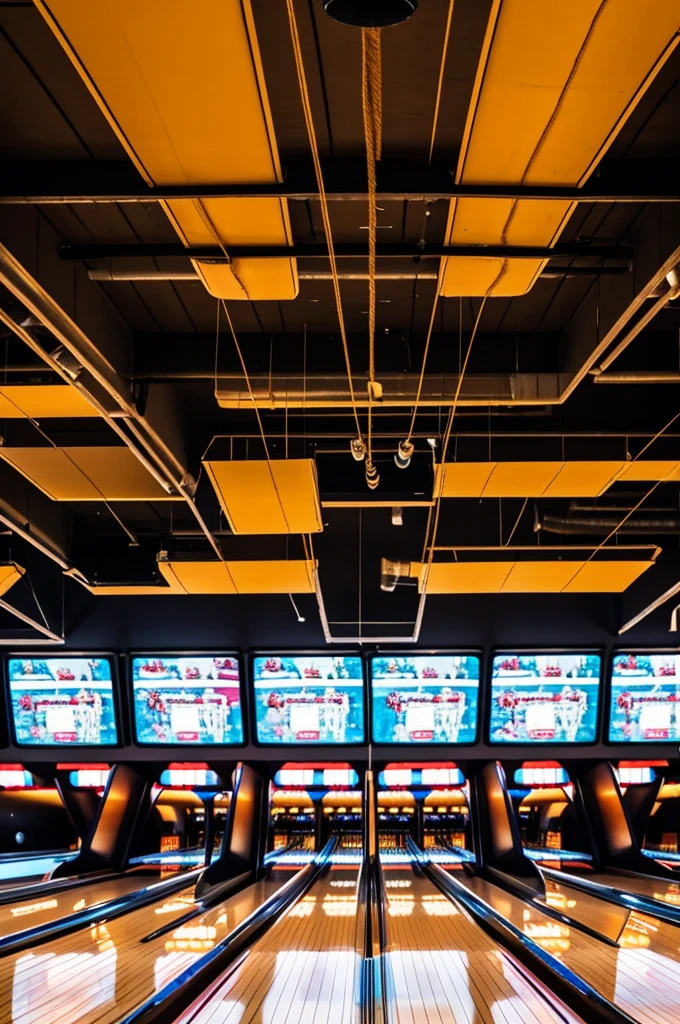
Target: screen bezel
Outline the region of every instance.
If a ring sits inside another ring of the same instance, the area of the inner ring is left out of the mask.
[[[75,750],[81,751],[86,750],[99,751],[121,749],[126,745],[126,738],[123,734],[122,695],[119,667],[119,654],[110,650],[72,651],[46,652],[44,648],[32,651],[16,651],[6,652],[4,658],[4,681],[10,741],[12,745],[22,750],[36,750],[41,748],[60,751]],[[62,744],[48,743],[28,744],[18,740],[13,709],[9,661],[18,659],[47,660],[51,658],[107,658],[111,668],[111,681],[114,717],[117,738],[115,743],[97,744]]]
[[[406,751],[415,747],[435,748],[439,750],[447,747],[464,748],[471,747],[479,743],[483,711],[484,653],[482,649],[476,648],[454,649],[418,649],[398,650],[391,648],[372,652],[365,657],[368,694],[368,703],[370,710],[370,736],[372,745]],[[422,741],[414,742],[384,741],[376,739],[373,732],[373,680],[372,665],[374,658],[399,657],[455,656],[464,657],[477,657],[479,664],[479,672],[477,692],[477,709],[474,738],[468,741],[451,743],[447,741]]]
[[[130,702],[131,743],[136,747],[147,750],[168,751],[186,750],[197,751],[207,750],[215,751],[243,749],[248,746],[249,732],[248,711],[244,697],[244,663],[242,653],[232,649],[214,650],[171,650],[167,649],[151,651],[147,649],[128,651],[127,660],[128,695]],[[137,724],[135,708],[135,682],[133,676],[133,663],[135,658],[154,657],[167,658],[194,657],[204,657],[213,658],[219,656],[233,658],[237,661],[239,673],[239,690],[243,732],[242,741],[218,744],[212,743],[201,743],[145,742],[137,739]]]
[[[521,749],[538,749],[543,746],[553,748],[569,746],[592,747],[599,743],[602,732],[603,695],[605,654],[603,648],[559,645],[556,646],[536,648],[523,646],[510,648],[506,646],[499,648],[492,648],[489,653],[488,680],[488,695],[485,719],[485,739],[487,746],[506,750]],[[595,733],[593,739],[568,741],[562,740],[523,740],[510,742],[492,739],[490,731],[493,706],[493,688],[494,684],[493,669],[496,657],[515,654],[521,656],[566,655],[598,655],[600,659],[600,670],[596,713],[595,718]]]
[[[655,747],[659,745],[678,745],[680,741],[676,739],[658,739],[633,741],[620,739],[616,740],[610,739],[610,730],[613,692],[613,664],[616,657],[629,653],[647,655],[655,655],[672,654],[680,657],[680,647],[665,647],[661,648],[647,647],[634,647],[633,646],[612,648],[609,656],[606,683],[607,689],[605,707],[605,715],[602,732],[602,741],[606,746],[636,750],[646,747]]]
[[[369,746],[369,722],[367,713],[368,697],[366,660],[363,652],[349,649],[290,649],[282,647],[276,651],[270,648],[250,650],[248,659],[250,714],[253,725],[252,734],[252,745],[263,749],[287,751],[318,748],[325,751],[340,750],[346,747],[358,748]],[[254,666],[255,658],[268,657],[316,657],[356,657],[361,664],[362,676],[363,710],[362,720],[363,732],[363,739],[337,743],[318,741],[299,741],[288,743],[267,742],[259,740],[258,731]]]

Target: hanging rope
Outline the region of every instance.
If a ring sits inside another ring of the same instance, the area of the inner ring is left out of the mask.
[[[376,272],[377,228],[377,206],[376,201],[377,179],[376,165],[381,156],[382,140],[382,94],[381,39],[379,29],[362,29],[362,106],[367,167],[368,231],[368,337],[369,358],[367,463],[366,468],[368,485],[374,487],[380,482],[372,460],[372,408],[376,398],[375,377]]]
[[[358,438],[362,437],[355,397],[348,344],[346,334],[337,264],[333,244],[329,205],[325,189],[317,140],[315,131],[294,7],[294,0],[286,0],[291,39],[305,122],[314,166],[324,230],[327,244],[340,333],[342,343],[351,402]]]
[[[429,155],[429,162],[431,164],[434,150],[440,107],[444,76],[448,50],[452,18],[455,0],[449,0],[449,6],[443,44],[435,103],[431,137]]]

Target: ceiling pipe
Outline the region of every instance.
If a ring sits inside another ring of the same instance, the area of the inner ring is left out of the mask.
[[[140,269],[109,265],[88,269],[87,273],[90,280],[98,282],[144,282],[189,281],[198,283],[200,279],[193,269],[172,269],[152,268]],[[630,272],[630,265],[620,266],[613,265],[604,267],[565,267],[545,268],[539,276],[545,279],[560,279],[577,277],[626,274]],[[423,271],[418,263],[413,269],[401,272],[379,272],[373,277],[378,281],[414,281],[437,280],[438,275],[435,271]],[[298,270],[299,281],[332,281],[333,277],[330,272]],[[339,271],[338,280],[351,281],[366,281],[370,275],[366,273],[345,272]]]
[[[608,355],[600,362],[599,366],[592,371],[596,378],[600,376],[653,320],[662,309],[671,301],[680,295],[680,269],[677,265],[666,274],[666,279],[668,287],[653,303]]]
[[[623,371],[600,374],[594,377],[594,383],[599,384],[675,384],[680,382],[680,371],[674,370],[672,371]]]
[[[618,635],[622,635],[637,625],[654,612],[669,600],[680,593],[680,581],[664,592],[624,624],[618,631]]]
[[[133,454],[168,493],[177,493],[184,499],[218,558],[224,560],[221,549],[193,500],[194,482],[174,454],[136,408],[130,396],[129,385],[108,362],[90,339],[15,258],[6,247],[0,244],[0,281],[50,332],[87,371],[113,400],[137,442],[132,439],[114,414],[105,409],[53,355],[48,354],[29,332],[0,310],[0,318],[65,380],[84,394]]]
[[[552,515],[545,515],[538,518],[534,528],[535,532],[546,532],[555,534],[574,535],[608,535],[619,526],[620,519],[605,517],[573,518],[565,518]],[[628,519],[623,527],[616,532],[620,534],[636,535],[675,534],[680,532],[680,519],[676,517],[663,519]]]

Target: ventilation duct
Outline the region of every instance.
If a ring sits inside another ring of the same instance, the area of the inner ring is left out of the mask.
[[[627,519],[624,526],[618,529],[621,518],[592,517],[586,518],[567,518],[550,515],[545,515],[538,518],[534,527],[535,532],[543,531],[548,533],[566,535],[600,535],[607,536],[615,529],[619,535],[643,535],[676,534],[680,533],[680,518],[650,519]]]

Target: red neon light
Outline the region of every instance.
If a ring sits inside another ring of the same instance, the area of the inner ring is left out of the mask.
[[[0,764],[0,771],[19,771],[23,772],[25,770],[23,765],[19,764],[7,763]]]
[[[555,769],[559,769],[563,768],[563,765],[555,761],[546,760],[544,761],[524,761],[522,764],[522,769],[542,769],[546,768]]]
[[[663,767],[668,766],[668,760],[645,760],[643,761],[621,760],[618,765],[619,769],[624,769],[652,767]]]
[[[438,762],[391,762],[386,765],[385,770],[390,770],[437,769],[455,769],[459,766],[453,761],[440,761]]]
[[[173,762],[168,764],[168,770],[190,771],[201,770],[209,770],[209,765],[204,762]]]
[[[330,762],[287,762],[282,765],[280,770],[308,770],[341,769],[351,769],[351,764],[347,762],[341,762],[334,761]]]
[[[95,770],[106,771],[110,770],[110,765],[102,763],[57,763],[57,770],[77,771],[84,770]]]

